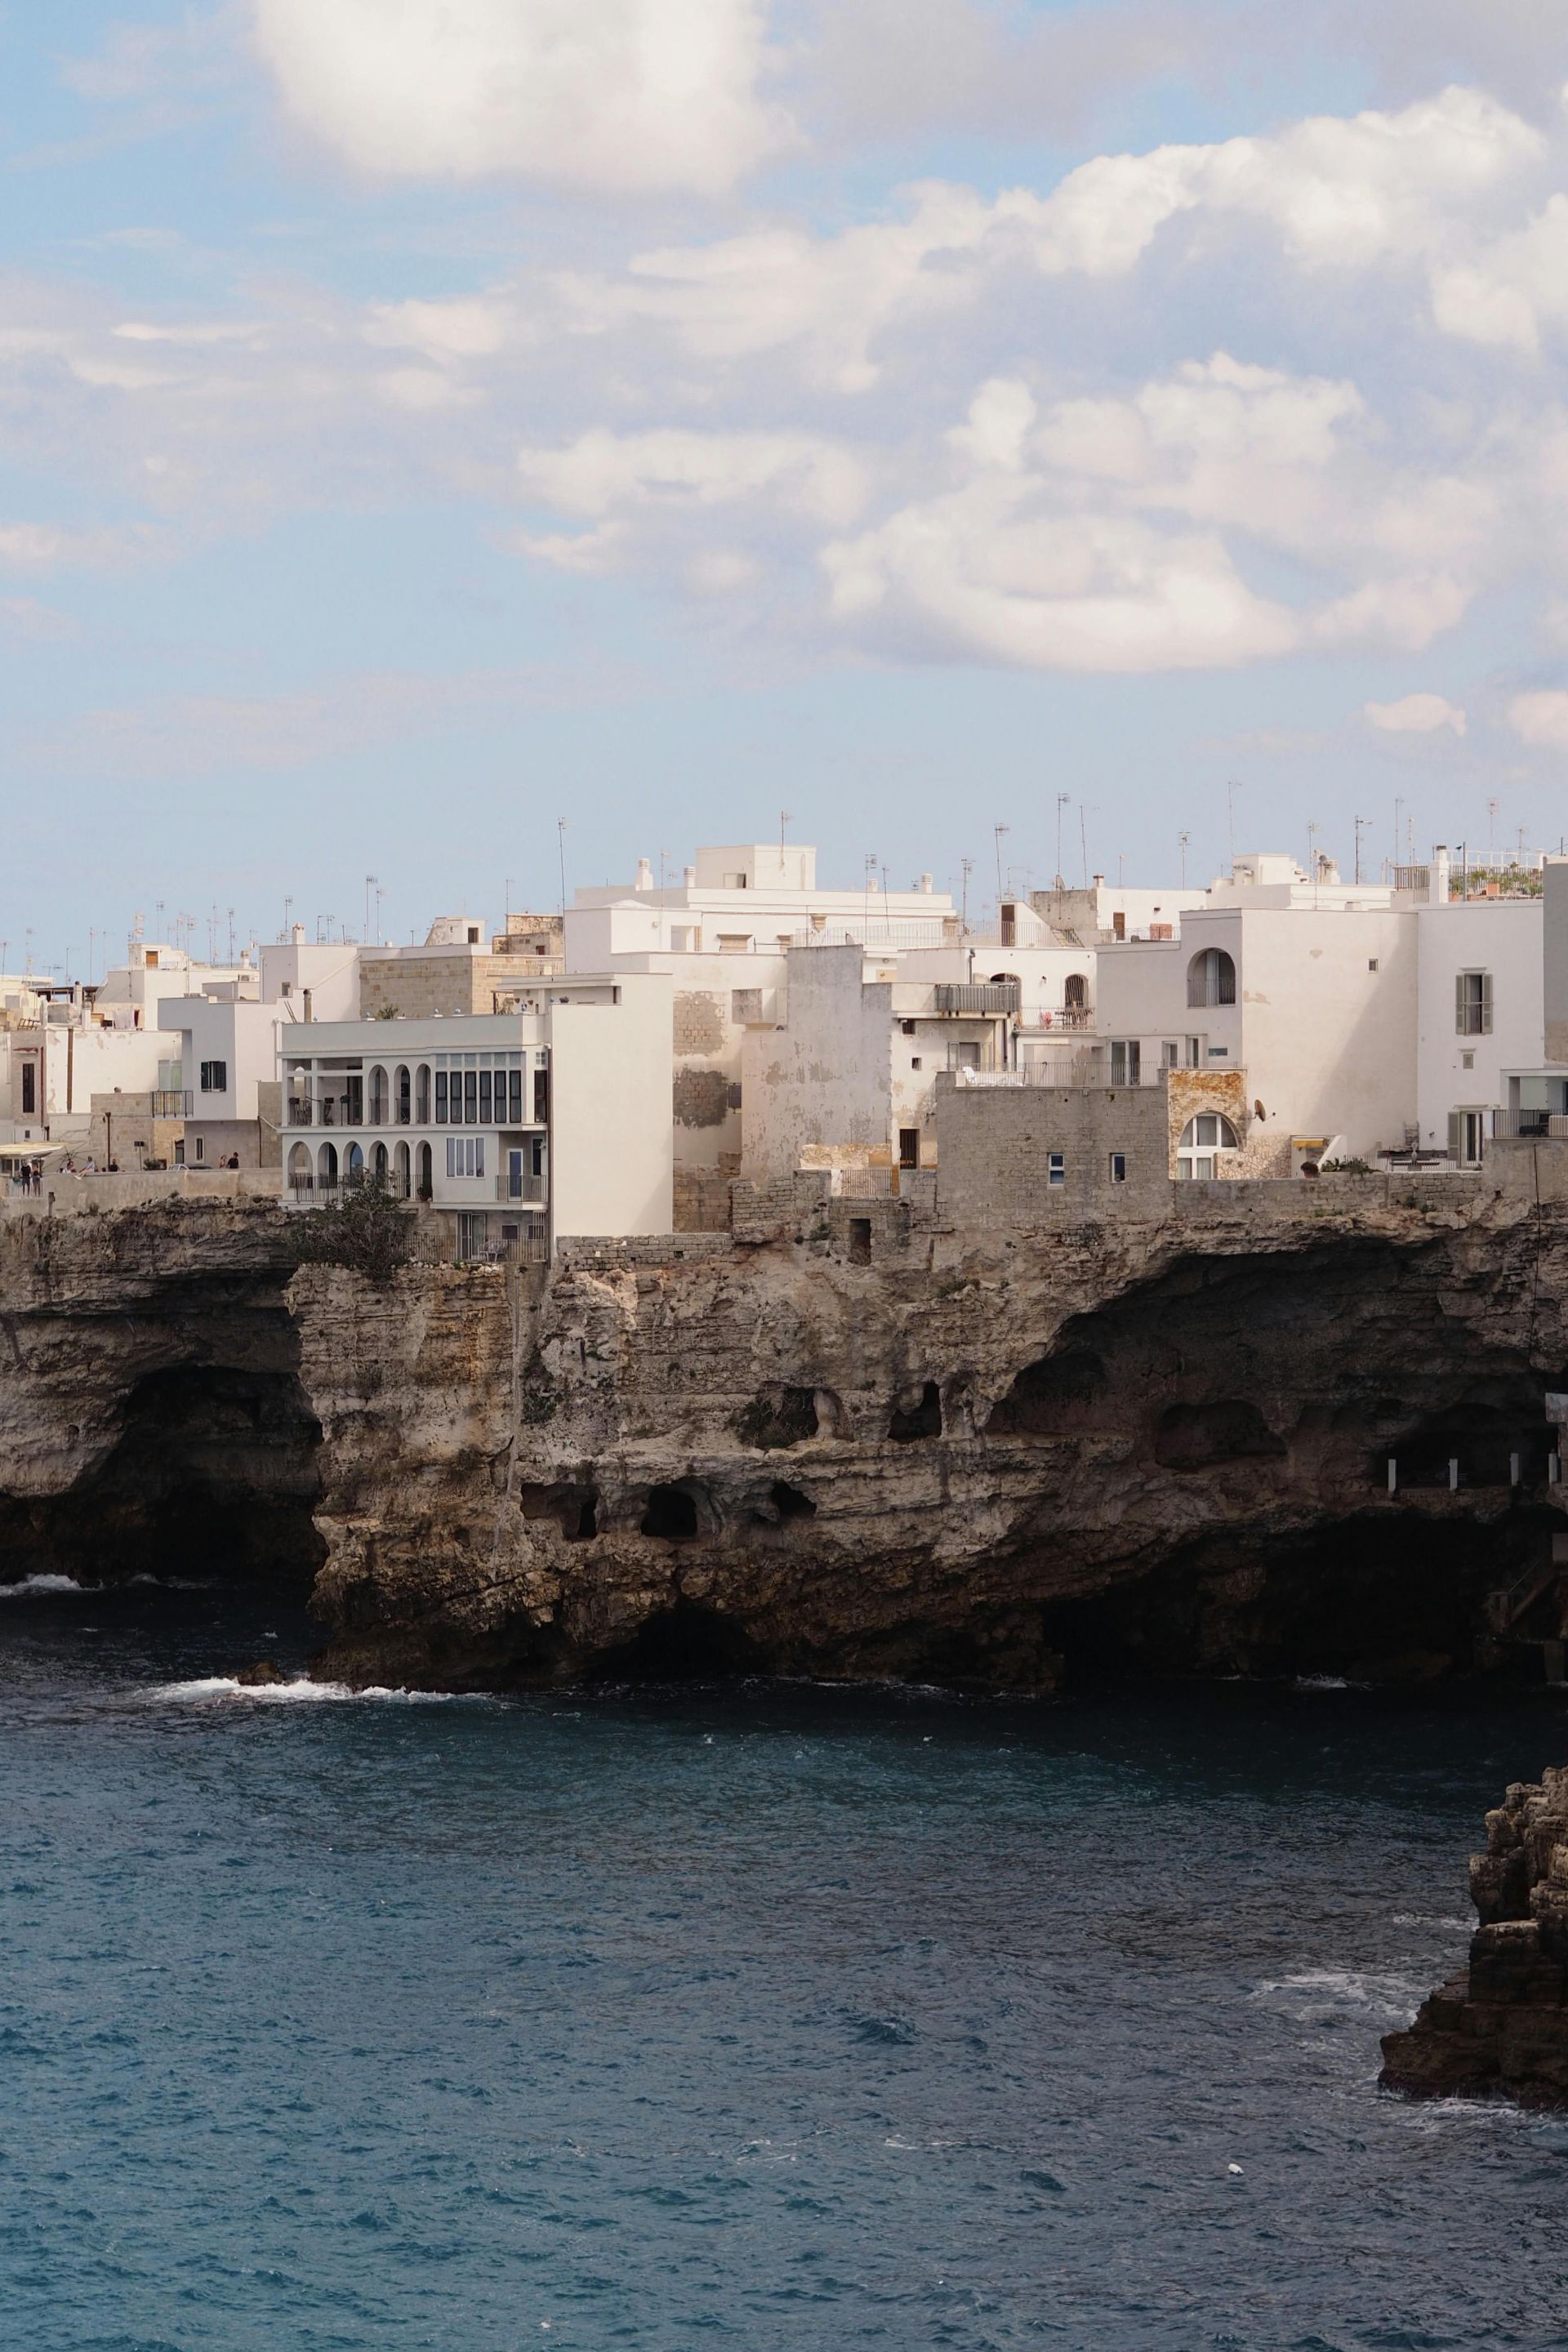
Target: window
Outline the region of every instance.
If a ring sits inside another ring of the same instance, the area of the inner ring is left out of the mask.
[[[978,1043],[969,1042],[959,1042],[950,1045],[948,1051],[948,1066],[950,1069],[978,1069],[980,1066],[981,1048]]]
[[[1202,1066],[1202,1042],[1200,1038],[1189,1036],[1186,1041],[1186,1063],[1188,1067],[1195,1068]]]
[[[1237,1133],[1229,1119],[1216,1112],[1194,1115],[1185,1125],[1178,1143],[1177,1177],[1185,1180],[1213,1179],[1217,1173],[1216,1153],[1238,1149]]]
[[[1475,1050],[1461,1051],[1460,1059],[1462,1068],[1466,1070],[1473,1070],[1475,1066]]]
[[[540,1069],[533,1072],[532,1095],[532,1118],[534,1123],[547,1124],[549,1117],[549,1075],[547,1070]]]
[[[508,1075],[508,1118],[510,1125],[521,1125],[522,1118],[522,1074],[520,1066],[511,1068]],[[521,1062],[521,1055],[515,1059]]]
[[[395,1074],[396,1120],[399,1125],[410,1124],[412,1108],[411,1072],[406,1066],[399,1066]]]
[[[203,1162],[205,1159],[205,1138],[199,1135],[195,1139],[195,1159],[197,1163]]]
[[[482,1136],[455,1137],[447,1138],[447,1173],[449,1178],[482,1178],[484,1174],[484,1139]]]
[[[899,1131],[899,1163],[901,1169],[917,1170],[920,1164],[920,1131],[918,1128],[900,1128]]]
[[[1212,1006],[1234,1004],[1236,1001],[1236,966],[1229,953],[1218,948],[1208,948],[1196,952],[1189,962],[1187,979],[1187,1002],[1190,1006]]]
[[[1161,1054],[1161,1065],[1163,1068],[1171,1069],[1177,1067],[1179,1061],[1179,1049],[1175,1040],[1167,1040],[1162,1042]]]
[[[435,1076],[435,1117],[437,1123],[446,1123],[448,1114],[448,1075],[445,1068],[437,1066]]]
[[[201,1091],[206,1093],[226,1091],[227,1083],[226,1062],[220,1060],[201,1062],[199,1079]]]
[[[1141,1040],[1112,1040],[1110,1049],[1110,1082],[1112,1086],[1138,1086],[1141,1082]]]
[[[1492,977],[1487,971],[1467,971],[1456,974],[1456,1027],[1458,1034],[1468,1036],[1492,1034],[1493,1024]]]
[[[174,1165],[182,1168],[185,1163],[185,1152],[184,1140],[177,1139],[174,1143]]]
[[[21,1064],[22,1095],[22,1111],[24,1116],[33,1116],[37,1114],[37,1066],[30,1059]]]
[[[1448,1145],[1450,1156],[1461,1166],[1469,1168],[1479,1167],[1484,1157],[1487,1115],[1484,1110],[1468,1109],[1450,1113],[1448,1122]]]
[[[921,1071],[923,1067],[923,1058],[918,1055],[910,1057],[910,1071]]]
[[[1088,999],[1088,982],[1086,974],[1073,973],[1067,977],[1064,992],[1064,1006],[1070,1010],[1083,1010],[1087,1008]]]
[[[1047,1154],[1047,1182],[1050,1187],[1063,1187],[1066,1182],[1065,1153],[1054,1151]]]
[[[1111,1152],[1109,1160],[1109,1171],[1110,1181],[1114,1185],[1125,1183],[1127,1180],[1127,1155],[1122,1152]]]
[[[917,1034],[917,1023],[912,1019],[903,1019],[900,1024],[901,1033],[906,1035],[912,1036]]]
[[[1368,971],[1375,973],[1379,969],[1379,959],[1373,958],[1368,960]]]

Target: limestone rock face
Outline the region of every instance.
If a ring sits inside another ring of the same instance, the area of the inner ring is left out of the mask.
[[[1502,1806],[1487,1814],[1488,1849],[1471,1859],[1469,1885],[1481,1923],[1471,1941],[1468,1969],[1433,1993],[1422,2006],[1411,2029],[1384,2038],[1384,2086],[1426,2096],[1504,2094],[1530,2106],[1568,2106],[1568,1768],[1546,1769],[1541,1784],[1512,1784]]]
[[[323,1428],[319,1524],[329,1549],[314,1601],[330,1632],[321,1670],[348,1679],[498,1687],[576,1676],[756,1669],[1048,1690],[1067,1670],[1336,1673],[1406,1681],[1498,1661],[1487,1597],[1527,1580],[1563,1521],[1545,1482],[1544,1366],[1567,1358],[1568,1230],[1492,1203],[1472,1218],[1383,1211],[1285,1223],[1135,1223],[1017,1237],[878,1227],[868,1260],[848,1203],[750,1243],[715,1236],[569,1250],[544,1276],[489,1266],[410,1265],[379,1294],[338,1270],[306,1268],[289,1288],[304,1384]],[[1388,1495],[1387,1453],[1403,1458],[1400,1491]],[[1509,1486],[1511,1452],[1529,1455],[1518,1491]],[[1550,1577],[1536,1603],[1559,1631]],[[1466,1479],[1450,1494],[1446,1465],[1459,1452]]]
[[[966,1237],[918,1202],[755,1200],[735,1233],[567,1247],[549,1269],[413,1261],[380,1287],[332,1265],[294,1266],[285,1213],[258,1203],[0,1223],[0,1579],[53,1568],[96,1579],[146,1572],[268,1580],[310,1591],[327,1642],[318,1671],[352,1681],[474,1688],[742,1668],[1050,1690],[1066,1672],[1331,1673],[1392,1681],[1541,1659],[1564,1628],[1552,1539],[1563,1489],[1545,1484],[1544,1391],[1568,1386],[1568,1211],[1473,1190],[1467,1206],[1287,1186],[1278,1213],[1244,1186],[1160,1216]]]

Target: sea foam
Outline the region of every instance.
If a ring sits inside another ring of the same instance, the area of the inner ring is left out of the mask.
[[[77,1580],[60,1574],[37,1574],[16,1582],[0,1585],[0,1600],[11,1600],[48,1595],[80,1594],[94,1589],[82,1586]]]

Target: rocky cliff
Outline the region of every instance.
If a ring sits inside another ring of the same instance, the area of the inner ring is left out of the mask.
[[[1563,1630],[1542,1392],[1568,1385],[1568,1213],[1492,1193],[1345,1192],[1262,1216],[1241,1187],[1211,1212],[969,1240],[900,1202],[782,1202],[731,1235],[568,1249],[549,1271],[415,1262],[379,1289],[339,1267],[291,1268],[285,1218],[261,1208],[188,1209],[0,1226],[0,1573],[51,1565],[122,1575],[178,1557],[312,1584],[328,1671],[352,1679],[502,1687],[567,1677],[746,1668],[1041,1688],[1079,1671],[1310,1672],[1400,1679],[1480,1668],[1534,1672]]]
[[[1568,2106],[1568,1769],[1547,1769],[1541,1783],[1510,1785],[1504,1804],[1487,1815],[1488,1848],[1470,1861],[1470,1886],[1481,1924],[1471,1941],[1468,1969],[1434,1992],[1423,2005],[1411,2030],[1384,2038],[1384,2085],[1424,2096],[1503,2094],[1535,2106]]]

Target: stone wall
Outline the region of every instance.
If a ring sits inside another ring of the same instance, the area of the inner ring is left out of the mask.
[[[417,955],[362,959],[360,970],[361,1018],[369,1020],[389,1012],[411,1019],[493,1013],[499,1000],[543,984],[549,976],[544,957],[456,952],[448,956]]]

